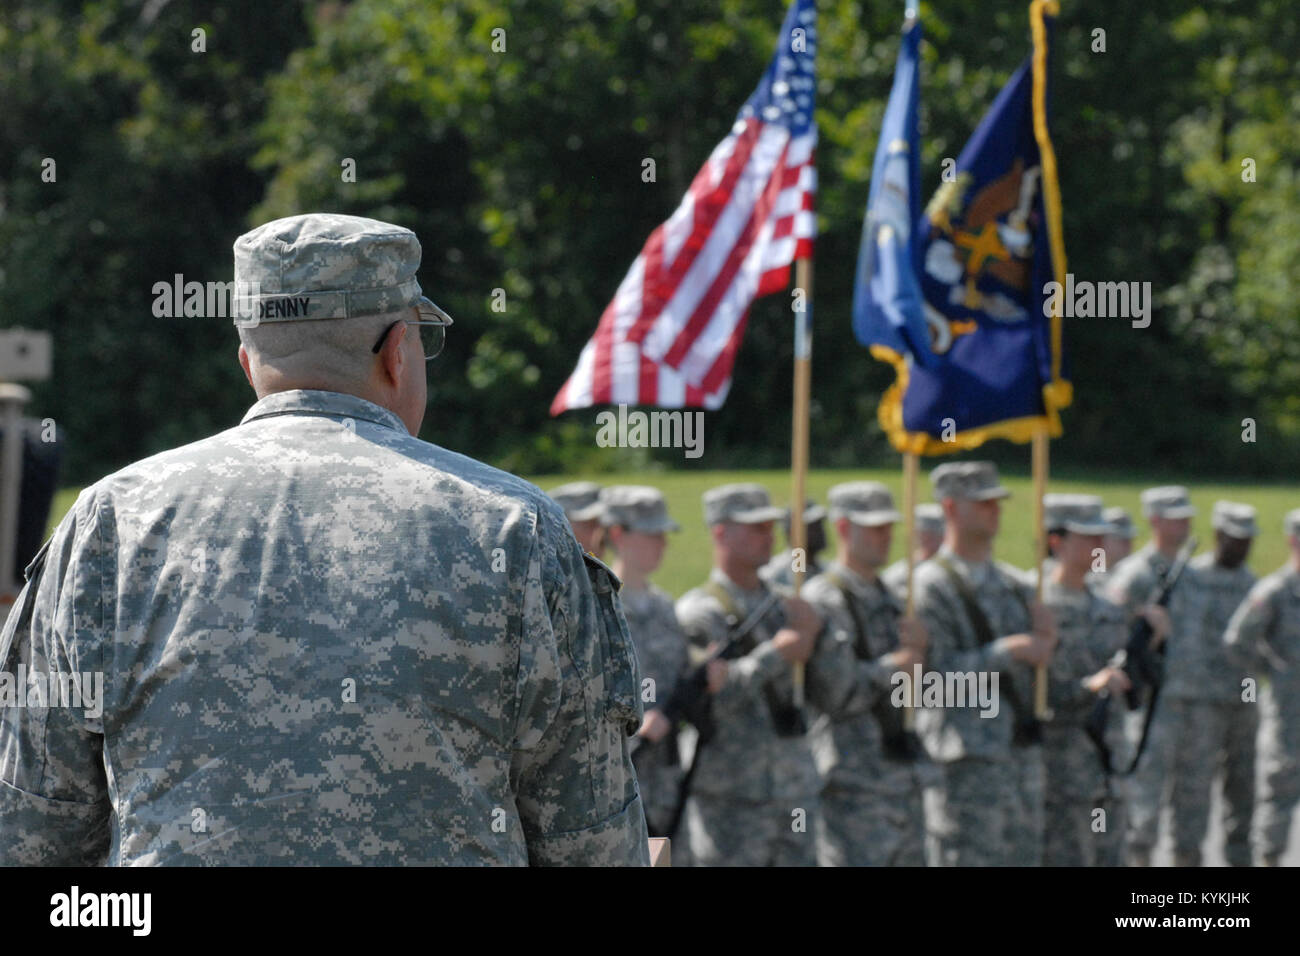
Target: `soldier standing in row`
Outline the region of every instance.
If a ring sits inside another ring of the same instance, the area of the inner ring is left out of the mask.
[[[650,836],[665,836],[676,804],[682,772],[678,756],[675,721],[665,713],[664,705],[670,700],[688,665],[688,644],[676,617],[672,598],[647,580],[663,561],[667,532],[680,531],[680,526],[669,517],[663,495],[654,487],[623,485],[604,488],[601,494],[602,514],[606,542],[613,555],[613,569],[623,582],[619,597],[637,655],[642,681],[640,692],[646,712],[634,742],[633,758]]]
[[[1125,610],[1128,627],[1139,613],[1146,617],[1155,632],[1151,647],[1165,646],[1164,676],[1154,713],[1148,721],[1148,707],[1125,713],[1125,732],[1132,753],[1142,752],[1129,782],[1129,813],[1126,847],[1128,865],[1148,866],[1158,837],[1159,813],[1172,789],[1177,754],[1182,747],[1198,746],[1198,728],[1189,725],[1186,700],[1198,687],[1194,670],[1205,614],[1205,597],[1194,570],[1186,568],[1173,590],[1167,610],[1151,603],[1170,572],[1178,552],[1190,536],[1190,519],[1196,512],[1182,486],[1163,486],[1142,491],[1142,508],[1152,530],[1152,540],[1109,572],[1106,597]],[[1199,856],[1199,844],[1175,839],[1175,858],[1186,865]]]
[[[1223,774],[1225,857],[1230,866],[1249,866],[1251,861],[1250,833],[1256,786],[1255,751],[1259,712],[1253,693],[1243,700],[1245,672],[1233,666],[1223,641],[1228,622],[1257,581],[1246,563],[1257,530],[1256,511],[1251,505],[1216,500],[1211,518],[1216,537],[1214,551],[1193,558],[1191,564],[1209,603],[1200,638],[1197,696],[1187,698],[1185,718],[1197,729],[1178,755],[1173,803],[1175,830],[1185,833],[1183,864],[1199,865],[1200,849],[1208,828],[1213,779],[1217,771]]]
[[[1132,543],[1136,536],[1136,531],[1132,519],[1127,510],[1121,507],[1106,508],[1103,514],[1104,520],[1111,526],[1111,530],[1104,536],[1102,546],[1105,553],[1105,568],[1108,570],[1116,566],[1132,553]]]
[[[766,490],[757,484],[733,484],[712,489],[703,495],[705,520],[713,543],[714,565],[707,583],[684,594],[675,605],[678,619],[698,653],[724,644],[762,610],[756,622],[738,642],[735,655],[719,663],[720,681],[710,680],[714,734],[697,751],[692,790],[685,808],[691,859],[698,865],[815,865],[814,834],[819,783],[802,713],[794,707],[791,665],[809,660],[824,625],[820,617],[807,602],[794,598],[779,599],[757,575],[771,555],[773,522],[785,513],[771,504]]]
[[[915,532],[915,542],[912,565],[917,566],[934,555],[942,544],[944,535],[944,520],[942,508],[934,503],[917,504],[914,510]],[[907,590],[908,560],[904,556],[887,567],[880,575],[882,581],[900,602],[906,602]]]
[[[568,483],[548,491],[549,496],[561,506],[576,538],[584,551],[599,558],[604,554],[604,532],[601,520],[603,507],[600,501],[601,486],[594,482],[583,481]]]
[[[1122,669],[1107,662],[1125,645],[1124,612],[1097,595],[1085,582],[1109,525],[1103,520],[1101,498],[1089,495],[1048,494],[1042,499],[1050,549],[1056,560],[1043,582],[1042,600],[1055,619],[1058,643],[1049,666],[1049,707],[1053,714],[1043,727],[1046,776],[1044,866],[1096,866],[1099,836],[1120,826],[1123,812],[1106,776],[1097,749],[1082,728],[1100,693],[1118,696],[1131,686]]]
[[[1011,493],[999,483],[995,466],[987,461],[942,464],[931,472],[931,481],[945,515],[945,540],[939,552],[916,570],[914,607],[929,637],[928,668],[936,672],[981,672],[998,677],[998,712],[984,717],[978,707],[920,708],[916,725],[930,755],[942,771],[942,785],[934,791],[927,820],[932,832],[931,865],[1040,865],[1042,857],[1044,765],[1033,716],[1033,667],[1048,662],[1055,642],[1054,625],[1046,608],[1031,604],[1020,571],[992,559],[993,542],[999,528],[1000,500]]]
[[[875,482],[850,482],[829,489],[830,516],[839,539],[837,559],[807,585],[803,595],[826,617],[830,631],[820,644],[809,668],[810,682],[826,688],[823,695],[825,710],[813,727],[813,748],[824,784],[817,830],[817,862],[823,866],[921,866],[925,864],[924,788],[934,783],[935,772],[914,735],[903,730],[903,709],[891,703],[892,675],[924,660],[926,638],[920,622],[901,619],[901,604],[885,587],[877,573],[889,554],[893,523],[900,519],[888,488]]]
[[[1262,766],[1262,782],[1255,814],[1255,840],[1256,862],[1265,866],[1277,866],[1286,847],[1295,808],[1300,799],[1300,508],[1287,513],[1283,525],[1290,553],[1287,564],[1258,582],[1231,618],[1224,639],[1235,665],[1258,682],[1265,674],[1270,678],[1261,695],[1260,761]]]

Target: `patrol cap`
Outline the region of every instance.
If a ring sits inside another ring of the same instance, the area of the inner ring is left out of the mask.
[[[1195,507],[1191,505],[1186,487],[1181,486],[1161,486],[1144,490],[1140,496],[1143,515],[1148,518],[1157,517],[1175,519],[1193,517],[1196,513]]]
[[[1258,533],[1256,509],[1251,505],[1221,500],[1217,500],[1213,507],[1211,522],[1213,528],[1235,538],[1246,539],[1255,537]]]
[[[1123,537],[1131,540],[1136,537],[1136,531],[1131,518],[1127,510],[1121,507],[1109,507],[1103,513],[1103,518],[1112,526],[1108,533],[1119,537]]]
[[[585,521],[600,518],[603,511],[603,506],[600,500],[601,486],[594,482],[574,482],[559,486],[549,491],[548,495],[562,507],[569,521]]]
[[[903,517],[895,508],[891,492],[882,483],[867,481],[859,481],[839,484],[831,488],[828,494],[831,519],[847,518],[854,523],[863,526],[877,526],[898,521]]]
[[[1102,499],[1098,496],[1079,494],[1061,494],[1053,493],[1043,495],[1044,518],[1045,527],[1050,530],[1063,529],[1069,532],[1086,535],[1101,535],[1112,531],[1112,526],[1104,519]]]
[[[755,483],[738,483],[720,486],[706,491],[702,497],[706,524],[711,526],[721,522],[758,523],[783,519],[787,510],[771,505],[769,494],[765,488]]]
[[[662,493],[656,488],[649,486],[617,485],[602,489],[599,500],[602,506],[601,523],[605,526],[622,526],[631,531],[650,534],[681,531],[680,526],[668,516],[666,501]]]
[[[931,503],[917,504],[914,509],[916,530],[922,533],[930,533],[939,534],[945,531],[945,520],[941,505]]]
[[[373,219],[333,213],[314,213],[272,220],[240,236],[234,243],[235,323],[242,326],[294,320],[339,319],[396,312],[405,307],[418,307],[422,319],[452,324],[450,316],[422,294],[415,275],[421,260],[421,245],[412,230]]]
[[[1012,492],[999,483],[996,467],[991,461],[946,463],[931,470],[930,478],[936,500],[952,498],[982,501],[1008,497]]]
[[[1285,515],[1283,523],[1283,530],[1286,535],[1291,536],[1300,537],[1300,509],[1294,509]]]

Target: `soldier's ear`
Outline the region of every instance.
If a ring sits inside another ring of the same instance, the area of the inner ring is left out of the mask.
[[[253,382],[250,366],[250,361],[246,349],[242,343],[238,348],[238,360],[241,367],[250,386],[256,391],[256,387]]]

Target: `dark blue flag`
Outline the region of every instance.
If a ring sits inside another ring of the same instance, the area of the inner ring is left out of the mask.
[[[1052,437],[1061,434],[1058,410],[1070,404],[1073,391],[1062,370],[1064,354],[1058,310],[1046,307],[1048,282],[1061,281],[1066,270],[1055,159],[1047,132],[1048,13],[1056,3],[1036,0],[1030,5],[1035,50],[1002,89],[920,218],[913,247],[929,341],[923,345],[907,339],[902,346],[882,335],[871,341],[873,355],[894,365],[898,379],[881,400],[880,421],[897,449],[931,456],[975,447],[994,437],[1024,442],[1044,428]]]

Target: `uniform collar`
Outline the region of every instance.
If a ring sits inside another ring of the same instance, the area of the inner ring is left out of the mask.
[[[715,567],[710,570],[710,578],[737,597],[746,598],[751,598],[755,596],[764,596],[768,589],[767,585],[760,579],[759,587],[753,590],[747,590],[743,589],[731,579],[720,569]]]
[[[342,417],[366,421],[396,430],[404,434],[410,434],[403,422],[394,412],[354,395],[322,390],[289,390],[269,395],[255,403],[242,419],[241,425],[257,419],[283,415],[302,415]]]
[[[968,580],[973,587],[978,588],[984,584],[988,577],[992,573],[993,563],[992,559],[980,562],[971,562],[961,557],[945,545],[940,548],[939,554],[943,557]]]

